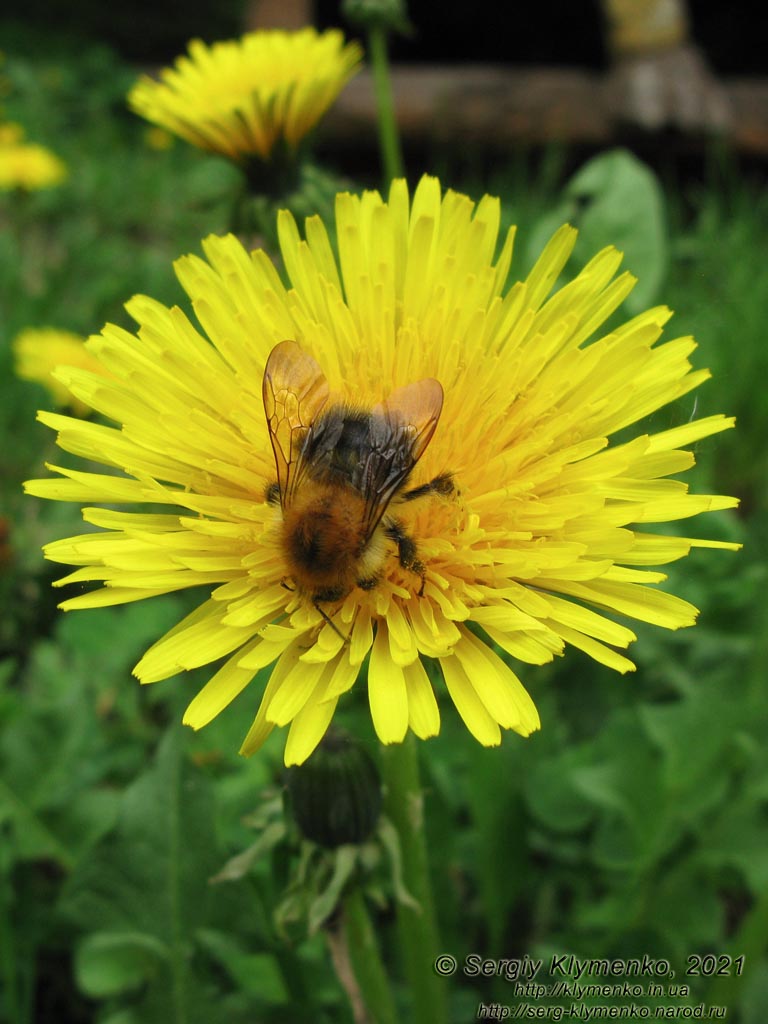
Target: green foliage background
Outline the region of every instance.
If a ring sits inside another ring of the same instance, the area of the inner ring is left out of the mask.
[[[236,882],[208,884],[228,858],[255,840],[247,821],[265,788],[280,780],[281,742],[245,762],[234,753],[256,707],[256,686],[198,736],[177,727],[183,708],[206,676],[197,673],[141,689],[129,673],[144,648],[182,616],[194,595],[65,616],[57,612],[41,543],[82,530],[77,508],[22,499],[19,485],[53,457],[52,438],[33,418],[48,396],[14,377],[9,342],[22,327],[55,325],[88,335],[108,320],[131,326],[121,304],[137,291],[169,303],[184,301],[170,264],[208,233],[225,230],[238,177],[225,163],[178,144],[161,153],[147,147],[145,126],[125,110],[124,96],[136,73],[100,47],[35,46],[7,30],[0,70],[3,114],[66,159],[72,175],[60,189],[31,196],[0,195],[0,492],[8,539],[0,590],[0,1021],[120,1024],[352,1020],[320,936],[291,944],[278,935],[272,915],[284,886],[286,865],[263,860]],[[698,364],[711,367],[715,379],[697,397],[659,415],[660,427],[721,411],[738,415],[738,429],[704,442],[692,486],[742,497],[740,512],[706,517],[694,532],[745,543],[741,554],[700,551],[671,569],[669,587],[703,609],[698,627],[673,635],[642,626],[632,652],[639,672],[620,678],[575,652],[553,667],[522,669],[545,724],[528,742],[510,734],[496,751],[479,748],[447,705],[442,734],[422,747],[434,881],[444,948],[461,962],[471,952],[494,958],[574,953],[581,957],[667,957],[682,978],[689,954],[745,955],[742,976],[690,977],[690,1004],[727,1005],[731,1022],[762,1023],[768,995],[768,820],[766,544],[768,294],[762,269],[768,240],[768,197],[739,175],[731,158],[713,153],[700,183],[681,185],[668,169],[665,186],[636,158],[618,151],[583,166],[564,185],[557,154],[546,155],[535,171],[521,158],[491,176],[451,176],[450,156],[443,183],[478,196],[486,190],[503,196],[506,220],[521,225],[517,268],[523,273],[551,229],[570,218],[583,229],[575,264],[613,241],[641,280],[625,312],[662,300],[678,311],[670,328],[699,338]],[[515,986],[502,977],[468,978],[445,979],[453,1022],[471,1021],[481,1002],[516,1005]],[[376,749],[362,691],[343,710],[344,723]],[[386,961],[396,962],[392,909],[373,910]]]

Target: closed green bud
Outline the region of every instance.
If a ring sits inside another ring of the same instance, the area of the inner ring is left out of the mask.
[[[291,811],[300,831],[305,837],[327,848],[363,843],[373,831],[379,818],[382,802],[381,781],[374,760],[361,745],[346,734],[331,730],[304,764],[289,769],[285,775]]]
[[[368,30],[372,28],[380,28],[390,31],[394,31],[407,35],[411,33],[412,27],[409,21],[405,0],[343,0],[342,7],[342,14],[351,24]]]

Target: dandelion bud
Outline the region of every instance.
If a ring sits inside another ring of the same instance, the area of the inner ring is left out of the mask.
[[[346,20],[358,27],[366,29],[381,28],[406,34],[410,33],[411,27],[407,14],[407,9],[404,0],[343,0],[342,7],[342,12]]]
[[[292,812],[302,834],[320,845],[331,848],[346,844],[359,844],[367,839],[377,823],[382,803],[381,783],[377,767],[368,752],[348,735],[333,729],[306,762],[287,771],[287,785]]]

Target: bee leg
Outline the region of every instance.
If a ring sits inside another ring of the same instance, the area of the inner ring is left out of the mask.
[[[444,473],[439,475],[427,483],[420,486],[404,492],[400,496],[401,500],[410,501],[424,497],[430,494],[437,494],[443,496],[449,496],[454,493],[455,487],[452,474],[448,473]]]
[[[416,545],[414,541],[405,531],[399,521],[391,520],[385,528],[386,535],[397,544],[399,564],[405,569],[413,572],[421,577],[421,585],[418,595],[423,595],[426,578],[426,569],[422,562],[418,559]]]
[[[276,482],[268,485],[265,490],[265,501],[270,504],[275,505],[280,505],[280,493],[279,486]]]
[[[316,599],[313,603],[314,608],[337,635],[341,638],[344,643],[350,643],[350,637],[343,634],[336,625],[331,618],[320,605]]]

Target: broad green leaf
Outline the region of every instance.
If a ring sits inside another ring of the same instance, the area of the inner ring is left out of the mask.
[[[699,686],[676,703],[640,707],[640,719],[647,734],[660,751],[663,759],[663,785],[670,798],[677,802],[679,817],[693,821],[707,810],[720,804],[731,766],[736,767],[741,759],[736,740],[744,719],[743,709],[737,701],[729,700],[709,686]]]
[[[649,167],[626,150],[615,150],[600,155],[587,163],[566,186],[565,195],[576,203],[578,212],[574,219],[579,231],[576,252],[577,259],[584,261],[605,246],[612,245],[624,253],[624,267],[639,279],[626,301],[626,308],[631,313],[639,312],[655,302],[666,275],[669,258],[666,224],[662,193],[656,177]]]
[[[585,827],[594,817],[594,810],[587,796],[576,789],[573,783],[575,772],[590,762],[594,756],[588,744],[581,749],[573,747],[567,748],[559,755],[555,755],[536,764],[525,781],[525,793],[528,806],[534,817],[543,824],[557,832],[573,832]]]
[[[163,970],[168,959],[169,950],[165,945],[152,937],[142,933],[97,932],[88,936],[79,946],[76,953],[75,968],[78,983],[83,992],[89,996],[97,999],[120,994],[136,989]]]
[[[199,930],[197,937],[199,942],[217,963],[232,979],[241,994],[250,994],[261,1002],[284,1004],[289,998],[276,958],[272,954],[262,953],[254,953],[246,950],[238,938],[210,928]]]
[[[626,150],[614,150],[596,156],[585,164],[564,187],[561,198],[537,223],[530,234],[527,247],[528,260],[542,249],[544,244],[563,223],[570,223],[580,230],[568,273],[587,263],[597,252],[608,246],[613,246],[625,255],[622,267],[638,277],[637,283],[624,303],[630,315],[639,312],[656,302],[669,265],[669,246],[662,192],[654,172]]]
[[[189,969],[196,929],[204,923],[212,892],[207,881],[220,861],[213,833],[213,807],[211,794],[200,772],[191,767],[183,754],[179,728],[173,728],[162,741],[155,764],[124,792],[117,827],[76,870],[65,891],[62,909],[82,928],[98,932],[121,932],[143,937],[144,949],[167,950],[167,962],[156,964],[157,972],[145,991],[147,1020],[154,1020],[151,1013],[170,1013],[177,1024],[190,1024],[201,1019],[202,996],[198,980]],[[122,962],[125,982],[142,967],[134,958],[130,963]],[[111,982],[117,983],[115,964]]]

